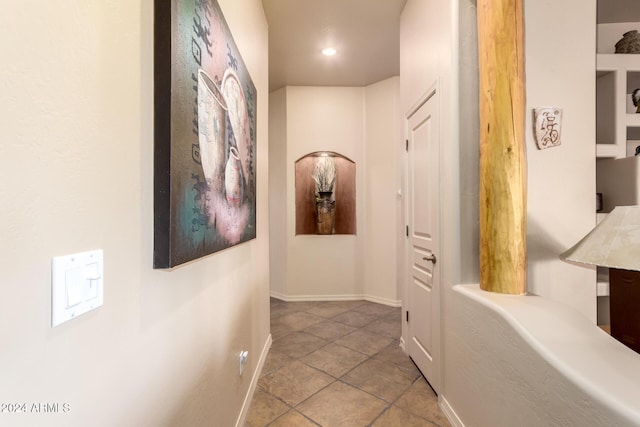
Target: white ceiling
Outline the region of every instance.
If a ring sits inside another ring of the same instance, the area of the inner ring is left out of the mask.
[[[262,0],[269,27],[269,69],[270,91],[289,85],[320,86],[364,86],[399,74],[399,17],[407,0]],[[321,50],[329,45],[339,51],[335,56],[327,57],[321,54]]]
[[[319,86],[364,86],[399,74],[399,17],[407,0],[262,0],[269,27],[269,91],[288,85]],[[640,0],[598,0],[598,23],[625,22],[640,22]],[[329,46],[336,48],[339,52],[333,57],[324,57],[320,50]]]

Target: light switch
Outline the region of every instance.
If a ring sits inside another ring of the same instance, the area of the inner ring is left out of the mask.
[[[103,305],[103,250],[96,250],[77,254],[53,258],[52,263],[52,327],[57,326],[73,318]]]

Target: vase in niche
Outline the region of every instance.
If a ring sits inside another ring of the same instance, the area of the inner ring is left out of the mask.
[[[324,235],[329,235],[334,234],[335,220],[335,200],[331,200],[333,192],[318,192],[318,196],[316,200],[316,207],[317,217],[316,228],[317,234]]]
[[[225,184],[226,198],[229,205],[236,207],[240,206],[242,202],[243,194],[244,181],[242,173],[242,167],[239,155],[237,149],[234,147],[230,147],[229,154],[225,169]]]

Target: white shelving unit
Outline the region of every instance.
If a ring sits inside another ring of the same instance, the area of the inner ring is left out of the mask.
[[[596,215],[598,224],[616,205],[634,205],[640,203],[640,156],[634,157],[635,147],[640,145],[640,114],[637,114],[631,98],[633,90],[640,87],[640,54],[627,54],[599,53],[596,57],[596,95],[597,99],[596,124],[596,156],[597,160],[596,191],[603,194],[603,212]],[[609,324],[609,280],[607,268],[597,267],[598,324]]]
[[[635,146],[640,145],[640,114],[636,114],[631,98],[633,90],[640,87],[640,54],[597,54],[596,66],[597,70],[596,79],[597,111],[596,154],[597,158],[622,158],[634,154]]]

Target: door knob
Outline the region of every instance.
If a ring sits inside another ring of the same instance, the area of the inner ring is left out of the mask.
[[[431,255],[424,257],[423,256],[423,260],[433,262],[434,265],[437,261],[437,259],[435,255],[436,254],[431,254]]]

